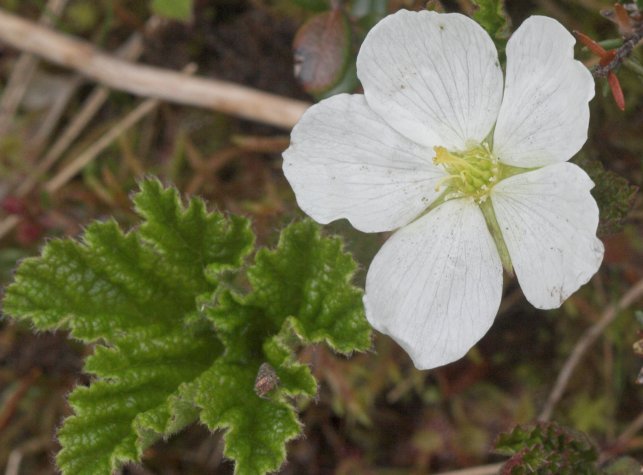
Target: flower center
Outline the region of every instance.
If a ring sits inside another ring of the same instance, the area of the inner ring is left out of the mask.
[[[488,145],[484,143],[463,152],[451,152],[440,146],[434,147],[435,155],[433,162],[437,165],[441,165],[449,175],[441,180],[436,187],[437,192],[443,184],[448,182],[452,193],[446,195],[445,199],[457,198],[465,196],[472,196],[476,202],[481,203],[486,200],[491,189],[500,178],[500,167],[498,159],[492,154]]]

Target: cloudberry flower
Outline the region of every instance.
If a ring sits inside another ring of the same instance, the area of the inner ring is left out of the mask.
[[[583,170],[567,161],[582,147],[588,135],[589,103],[595,92],[592,74],[573,57],[574,37],[555,20],[537,15],[527,19],[511,37],[506,47],[507,65],[505,83],[493,41],[479,25],[464,15],[401,11],[382,20],[368,34],[357,57],[357,71],[365,94],[333,96],[310,108],[293,130],[289,149],[284,153],[284,172],[293,189],[300,207],[320,224],[346,217],[356,229],[366,232],[395,231],[375,257],[368,270],[364,301],[368,320],[378,330],[391,336],[407,351],[418,368],[425,369],[447,364],[463,356],[488,330],[497,314],[502,294],[503,267],[515,273],[526,297],[536,308],[554,309],[595,274],[603,258],[603,245],[597,238],[598,208],[590,193],[593,183]]]

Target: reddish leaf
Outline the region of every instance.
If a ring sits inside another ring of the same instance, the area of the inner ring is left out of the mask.
[[[618,78],[612,70],[608,75],[608,82],[612,92],[613,97],[616,103],[620,110],[625,111],[625,102],[623,92]]]
[[[26,213],[27,208],[23,199],[12,195],[8,195],[10,196],[5,197],[1,204],[2,209],[9,214],[21,215]]]
[[[619,32],[624,36],[631,35],[633,30],[632,26],[632,22],[628,12],[622,4],[616,3],[614,6],[614,11],[616,15],[616,22],[618,26]]]
[[[295,75],[306,92],[313,94],[320,94],[328,91],[338,84],[345,72],[350,59],[351,43],[351,30],[349,22],[343,11],[339,9],[331,11],[314,16],[300,28],[294,40]]]
[[[578,31],[574,31],[574,34],[580,42],[590,50],[594,54],[602,58],[603,58],[607,55],[607,51],[598,43],[588,36]]]

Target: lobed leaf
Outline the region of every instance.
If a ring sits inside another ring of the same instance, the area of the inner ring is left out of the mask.
[[[316,342],[323,341],[341,353],[348,353],[354,350],[366,350],[370,345],[370,327],[364,317],[360,290],[349,284],[356,270],[356,265],[350,254],[342,251],[342,241],[338,238],[323,238],[316,224],[308,220],[290,226],[283,231],[277,249],[273,251],[262,249],[257,254],[254,266],[248,270],[248,277],[255,290],[249,298],[252,303],[265,309],[266,316],[281,328],[287,316],[297,317],[292,321],[299,334],[305,341]]]
[[[267,399],[259,397],[253,390],[259,365],[249,361],[238,360],[231,357],[222,357],[200,380],[200,387],[196,400],[203,408],[201,419],[211,429],[226,429],[224,454],[236,461],[235,473],[239,475],[249,475],[262,474],[278,469],[286,457],[286,443],[300,434],[300,426],[294,407],[282,397],[273,395]]]
[[[80,242],[56,239],[45,246],[41,257],[27,259],[20,265],[13,284],[6,291],[3,308],[9,314],[32,323],[38,329],[67,329],[77,338],[95,344],[94,353],[86,361],[85,370],[96,377],[89,387],[77,387],[68,398],[75,414],[67,419],[58,434],[62,447],[56,461],[64,474],[110,474],[124,463],[140,460],[144,450],[161,437],[166,437],[198,419],[212,429],[227,428],[225,454],[236,461],[236,474],[259,474],[277,469],[285,461],[286,443],[301,432],[292,396],[314,397],[317,387],[309,368],[296,360],[295,351],[301,344],[323,341],[342,353],[365,349],[370,345],[370,329],[364,317],[360,291],[349,283],[356,266],[337,238],[322,238],[317,225],[309,221],[291,225],[284,231],[275,251],[259,250],[246,275],[252,290],[245,295],[231,290],[221,271],[239,270],[255,239],[246,219],[207,212],[204,202],[196,198],[183,205],[176,189],[165,189],[155,178],[143,181],[133,203],[144,221],[137,229],[124,234],[114,221],[89,225]],[[268,367],[275,380],[269,385],[255,388],[259,367]]]
[[[135,209],[144,220],[139,229],[139,234],[153,244],[157,250],[174,269],[178,276],[186,276],[193,280],[203,280],[204,271],[217,271],[240,266],[245,258],[253,248],[254,240],[249,221],[242,217],[232,215],[226,218],[219,213],[207,213],[205,203],[199,197],[192,198],[185,208],[181,205],[181,199],[176,188],[164,188],[158,180],[151,179],[141,182],[141,192],[134,196]]]
[[[124,235],[113,221],[88,226],[81,242],[55,240],[46,245],[41,256],[23,261],[5,295],[4,311],[18,319],[29,320],[37,329],[68,329],[76,337],[88,342],[99,342],[93,355],[87,360],[86,369],[98,378],[89,388],[79,387],[69,396],[75,415],[67,419],[59,433],[62,449],[56,460],[63,473],[83,474],[110,473],[123,462],[139,460],[143,450],[160,436],[172,433],[194,420],[198,414],[193,403],[186,403],[181,396],[191,382],[212,365],[222,351],[222,346],[210,325],[185,322],[198,311],[195,297],[201,292],[214,292],[216,285],[206,279],[204,268],[208,266],[226,267],[240,263],[254,241],[248,223],[239,218],[229,220],[217,213],[207,213],[201,200],[194,200],[184,209],[175,190],[163,190],[158,180],[146,180],[141,185],[141,191],[135,198],[139,212],[148,221],[137,230]]]
[[[216,305],[207,310],[226,348],[224,355],[202,380],[197,402],[203,407],[202,419],[211,429],[227,428],[225,455],[236,460],[238,474],[257,474],[278,469],[284,459],[286,442],[300,434],[295,408],[286,397],[296,395],[315,396],[316,383],[308,367],[297,362],[293,352],[299,344],[324,341],[338,351],[345,353],[368,348],[370,344],[370,328],[364,317],[360,291],[349,284],[356,267],[351,257],[343,251],[341,241],[336,238],[322,238],[317,225],[309,220],[289,226],[283,231],[277,248],[272,251],[260,249],[247,273],[253,290],[245,295],[229,291],[222,292]],[[267,362],[273,366],[281,383],[263,399],[254,392],[254,382],[261,365]],[[225,387],[235,387],[233,392],[220,392]],[[215,398],[217,403],[208,403]]]
[[[473,13],[473,17],[489,34],[499,47],[504,48],[504,40],[508,39],[511,22],[505,8],[505,0],[473,0],[473,3],[477,6],[477,10]]]

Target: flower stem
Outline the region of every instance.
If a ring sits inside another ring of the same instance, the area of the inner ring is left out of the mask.
[[[510,256],[494,211],[491,200],[486,200],[479,205],[484,216],[489,230],[493,238],[501,260],[502,265],[506,272],[511,276],[513,276],[513,268]]]

